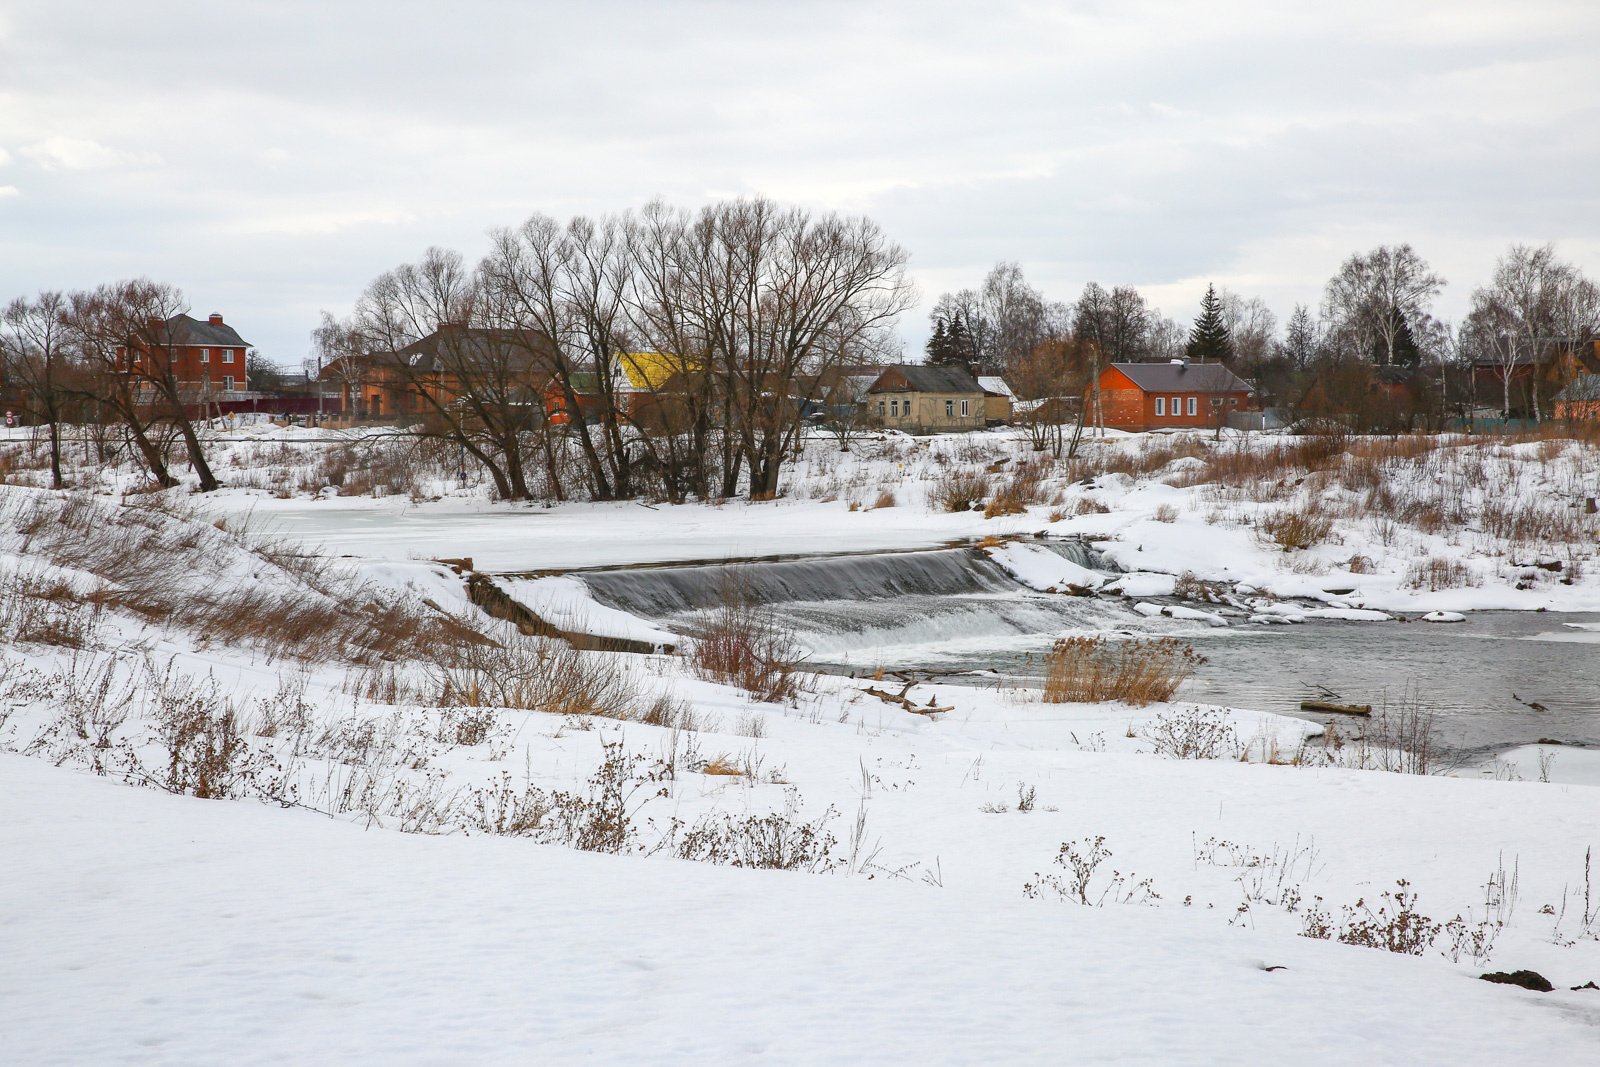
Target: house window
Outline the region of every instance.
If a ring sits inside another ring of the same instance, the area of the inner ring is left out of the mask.
[[[1218,397],[1212,397],[1209,402],[1211,407],[1221,407],[1223,402],[1222,398]]]
[[[890,405],[890,412],[892,416],[899,417],[899,402],[897,398],[896,400],[891,400]]]
[[[961,414],[964,418],[970,414],[970,401],[966,399],[960,401]]]
[[[1198,412],[1198,398],[1194,396],[1190,396],[1187,400],[1187,416],[1196,416]]]
[[[235,388],[235,378],[231,375],[227,375],[223,377],[223,389],[226,391],[233,391]]]
[[[954,417],[954,400],[948,398],[945,402],[945,412],[947,417]]]
[[[208,364],[210,360],[210,349],[200,349],[200,362],[203,364]]]
[[[881,418],[885,413],[885,402],[880,399],[877,403],[877,413]]]
[[[234,351],[230,349],[224,349],[222,352],[222,362],[225,364],[230,364],[234,362]]]
[[[1182,410],[1181,405],[1182,401],[1181,397],[1173,396],[1170,402],[1170,413],[1172,417],[1177,417],[1181,416]]]
[[[1159,396],[1154,398],[1154,412],[1155,416],[1160,417],[1165,416],[1165,398]]]

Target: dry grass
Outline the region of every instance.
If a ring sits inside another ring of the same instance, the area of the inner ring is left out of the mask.
[[[1434,591],[1465,587],[1477,587],[1482,583],[1474,570],[1459,560],[1437,557],[1429,557],[1413,562],[1408,568],[1404,582],[1407,588]]]
[[[205,643],[253,648],[272,658],[373,662],[380,658],[413,657],[439,642],[455,639],[461,627],[438,612],[409,601],[376,595],[325,561],[202,519],[168,494],[148,494],[119,505],[83,494],[53,494],[11,489],[0,502],[0,544],[43,567],[55,567],[78,574],[73,584],[12,579],[0,594],[0,615],[15,619],[15,638],[81,647],[98,612],[125,612],[149,625],[186,630]],[[38,620],[50,615],[54,622],[25,624],[22,601]]]
[[[524,636],[508,625],[498,632],[499,643],[472,645],[446,650],[436,657],[429,673],[434,687],[430,703],[442,707],[493,707],[545,712],[557,714],[626,719],[639,718],[644,699],[636,684],[608,656],[578,651],[559,639]]]
[[[758,700],[776,702],[796,700],[801,692],[800,651],[791,630],[768,610],[751,602],[731,582],[723,591],[722,604],[696,629],[688,655],[691,667],[700,677],[739,687]]]
[[[959,512],[971,510],[985,500],[990,490],[990,476],[985,470],[968,467],[953,467],[937,477],[930,489],[929,497],[930,503],[935,509],[947,512]]]
[[[1049,703],[1119,701],[1141,706],[1170,700],[1180,687],[1205,661],[1190,645],[1175,638],[1139,639],[1115,642],[1097,636],[1058,639],[1047,658],[1043,701]]]
[[[1324,542],[1332,532],[1333,519],[1323,514],[1314,502],[1309,502],[1300,508],[1263,515],[1257,528],[1263,540],[1281,547],[1284,551],[1303,550]]]

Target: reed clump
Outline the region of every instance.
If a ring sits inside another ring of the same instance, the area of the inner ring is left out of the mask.
[[[1173,637],[1138,639],[1113,642],[1097,635],[1058,639],[1047,658],[1043,700],[1048,703],[1119,701],[1139,706],[1171,700],[1182,684],[1207,660],[1189,644]]]

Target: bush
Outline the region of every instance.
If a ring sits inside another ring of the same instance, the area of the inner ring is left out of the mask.
[[[1101,636],[1063,638],[1056,642],[1047,658],[1043,699],[1046,703],[1120,701],[1140,705],[1169,700],[1196,669],[1207,661],[1189,645],[1175,638],[1137,639],[1111,643]]]
[[[1306,549],[1326,541],[1332,531],[1333,523],[1332,518],[1322,515],[1315,505],[1309,504],[1298,510],[1284,511],[1263,516],[1258,526],[1264,541],[1277,544],[1285,551]]]
[[[491,707],[623,719],[634,718],[643,700],[635,684],[606,657],[577,650],[559,639],[522,636],[508,626],[499,631],[503,643],[466,646],[438,651],[433,669],[434,703],[441,707]]]
[[[1404,584],[1409,588],[1436,591],[1453,588],[1478,586],[1481,582],[1473,569],[1458,560],[1436,557],[1430,557],[1414,562],[1408,568]]]
[[[990,475],[982,469],[962,467],[949,469],[935,481],[930,491],[930,501],[938,509],[947,512],[959,512],[971,510],[988,496]]]
[[[1155,755],[1175,759],[1212,759],[1237,758],[1243,750],[1235,731],[1221,710],[1193,707],[1157,716],[1143,731],[1145,738],[1153,743]]]
[[[768,609],[750,603],[734,588],[724,590],[723,602],[695,632],[688,655],[691,666],[700,677],[737,686],[759,700],[773,702],[797,699],[801,690],[799,670],[800,650],[791,630]]]

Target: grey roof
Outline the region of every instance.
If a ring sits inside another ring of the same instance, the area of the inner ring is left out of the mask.
[[[1156,363],[1114,363],[1109,365],[1125,375],[1146,392],[1162,392],[1185,391],[1222,393],[1251,391],[1251,386],[1220,363],[1182,363],[1160,362]]]
[[[962,368],[921,364],[903,364],[886,368],[868,392],[880,391],[885,376],[897,374],[904,378],[911,391],[945,393],[979,393],[983,391],[976,380]]]
[[[1554,399],[1558,401],[1585,401],[1600,400],[1600,374],[1591,373],[1575,379],[1559,392]]]
[[[206,320],[199,320],[187,315],[181,314],[168,319],[167,323],[172,339],[175,343],[189,345],[207,345],[223,347],[250,347],[231,326],[224,324],[216,325]]]

